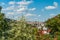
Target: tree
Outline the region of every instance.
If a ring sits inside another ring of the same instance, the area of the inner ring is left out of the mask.
[[[7,40],[36,40],[36,35],[37,31],[38,31],[36,27],[34,28],[30,26],[32,25],[29,25],[25,22],[27,22],[24,17],[23,15],[21,19],[22,20],[15,22],[17,23],[13,23],[12,29],[8,32],[9,35]],[[28,26],[27,27],[27,25],[28,25]]]
[[[1,11],[2,7],[0,5],[0,38],[2,38],[3,28],[4,24],[3,26],[4,20],[4,14],[1,13]]]
[[[59,35],[60,31],[60,14],[52,18],[47,20],[46,22],[46,26],[50,29],[51,29],[50,35],[51,33],[53,35],[58,33]]]
[[[7,33],[6,32],[10,29],[10,25],[9,27],[8,22],[5,18],[5,16],[2,12],[1,14],[2,7],[0,5],[0,40],[6,40],[7,36]]]

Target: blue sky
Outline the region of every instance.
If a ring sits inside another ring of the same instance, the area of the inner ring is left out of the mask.
[[[4,7],[3,8],[2,11],[5,15],[7,18],[19,20],[19,17],[20,19],[23,14],[25,16],[27,20],[32,21],[38,21],[42,22],[47,20],[48,19],[53,17],[59,14],[60,14],[60,0],[0,0],[0,6]]]

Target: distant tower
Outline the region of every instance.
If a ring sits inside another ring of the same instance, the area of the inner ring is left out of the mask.
[[[0,5],[0,14],[1,12],[2,7]]]

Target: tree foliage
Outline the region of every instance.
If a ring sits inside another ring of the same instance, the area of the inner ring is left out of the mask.
[[[5,18],[5,17],[4,13],[1,13],[2,7],[0,5],[0,39],[2,40],[6,39],[7,33],[6,32],[10,29],[10,25],[9,27],[8,22]]]
[[[58,32],[60,32],[60,14],[52,18],[47,20],[46,22],[46,26],[51,29],[51,33],[55,34],[53,33]]]
[[[22,17],[20,21],[19,21],[15,24],[14,24],[13,28],[7,33],[11,34],[10,38],[7,39],[11,40],[9,39],[18,40],[36,40],[36,38],[37,28],[34,28],[30,26],[27,26],[27,24],[24,18]]]

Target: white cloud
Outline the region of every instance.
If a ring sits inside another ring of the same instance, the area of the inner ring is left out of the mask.
[[[56,2],[54,2],[54,6],[57,7],[58,5],[58,3]]]
[[[10,1],[9,4],[15,4],[15,2],[14,1]]]
[[[1,10],[5,11],[10,10],[14,10],[14,6],[9,6],[11,7],[4,8]]]
[[[50,18],[56,16],[58,14],[52,14],[54,13],[50,14]]]
[[[50,14],[50,16],[54,16],[56,14]]]
[[[39,18],[41,15],[38,15]]]
[[[32,3],[32,1],[28,1],[24,0],[26,1],[22,0],[24,1],[16,2],[17,5],[18,3],[18,5],[15,11],[21,13],[22,13],[27,10],[29,10],[28,7],[28,5]]]
[[[17,3],[15,4],[19,4],[17,5],[16,6],[16,7],[13,5],[3,9],[1,10],[13,10],[15,12],[22,12],[26,10],[30,10],[28,9],[28,5],[26,5],[32,3],[32,1],[28,1],[25,0],[18,2],[11,1],[10,0],[9,5]],[[34,9],[33,8],[33,10],[34,10]]]
[[[24,7],[17,9],[17,12],[22,12],[26,10],[26,8]]]
[[[57,7],[53,6],[48,6],[44,8],[48,10],[49,9],[55,9]]]
[[[17,8],[17,12],[23,12],[27,10],[29,10],[28,7],[28,5],[32,3],[32,1],[28,1],[25,0],[18,2],[15,3],[18,4]]]
[[[8,12],[9,15],[13,15],[15,13],[12,12]]]
[[[35,8],[32,8],[30,9],[29,10],[33,11],[37,9]]]
[[[35,14],[33,14],[29,13],[25,15],[26,17],[29,16],[35,16]]]
[[[31,16],[33,15],[29,13],[24,16]]]
[[[36,8],[30,8],[32,9],[28,8],[29,4],[33,3],[31,2],[33,1],[22,1],[18,2],[10,1],[9,4],[11,6],[8,6],[2,10],[7,12],[6,13],[6,14],[8,18],[11,14],[12,16],[14,15],[18,15],[22,16],[19,14],[24,13],[26,17],[29,16],[35,16],[35,14],[31,14],[30,12],[26,13],[24,12],[27,10],[31,10],[29,11],[36,10]],[[19,4],[17,5],[13,6],[15,5],[13,4]],[[11,11],[12,11],[12,12],[11,13]]]
[[[21,1],[19,2],[16,3],[22,5],[27,5],[33,2],[31,1]]]
[[[55,5],[51,6],[47,6],[44,8],[48,10],[51,9],[56,9],[58,5],[58,3],[56,2],[52,3]]]

